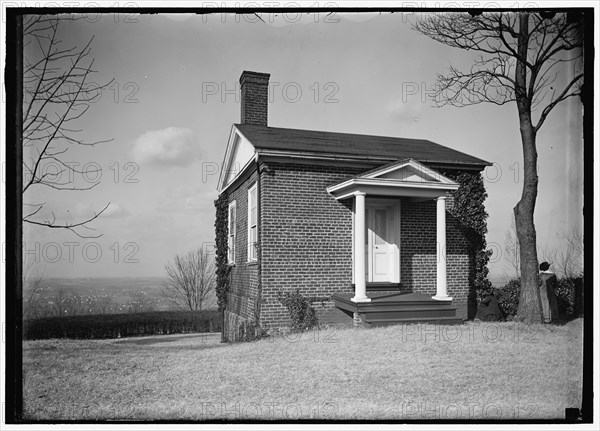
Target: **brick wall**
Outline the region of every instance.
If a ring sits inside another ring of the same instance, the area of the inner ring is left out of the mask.
[[[263,295],[261,317],[261,325],[273,327],[290,324],[288,312],[277,299],[277,291],[300,289],[302,294],[309,296],[328,297],[335,293],[352,293],[352,203],[351,199],[340,202],[327,193],[326,188],[365,170],[358,168],[329,167],[271,163],[261,174],[260,204],[262,253],[262,277]],[[321,321],[348,320],[344,314],[333,307],[333,301],[325,301],[314,304]]]
[[[258,263],[247,263],[248,216],[248,189],[257,181],[258,174],[255,168],[245,180],[241,181],[239,185],[229,191],[229,202],[236,201],[236,234],[235,263],[231,271],[231,281],[227,309],[225,313],[225,331],[234,339],[241,324],[254,320],[254,312],[258,291]]]
[[[359,168],[337,168],[291,164],[263,163],[260,170],[259,203],[259,263],[247,264],[247,190],[258,179],[256,169],[234,189],[230,191],[230,201],[235,200],[237,209],[236,265],[232,270],[228,310],[226,314],[226,325],[232,333],[242,324],[253,320],[255,307],[260,306],[260,322],[263,328],[286,326],[290,324],[288,313],[276,297],[279,290],[289,291],[299,288],[304,295],[328,298],[334,293],[352,293],[352,199],[337,201],[325,191],[327,187],[340,182],[364,170]],[[403,290],[427,293],[433,296],[436,292],[436,201],[412,202],[402,198],[401,211],[401,281]],[[460,317],[466,318],[469,281],[474,269],[469,254],[468,242],[458,227],[458,222],[447,212],[447,269],[448,291]],[[333,301],[325,300],[313,304],[322,323],[350,322],[351,319],[333,306]],[[261,303],[257,305],[259,273],[262,281]],[[447,210],[453,205],[450,197],[447,201]]]
[[[435,295],[436,291],[436,249],[437,245],[436,232],[436,202],[433,200],[421,202],[413,202],[403,199],[401,209],[401,281],[404,289]],[[453,305],[457,307],[457,313],[459,317],[467,318],[467,304],[469,285],[469,277],[475,269],[469,256],[469,243],[458,227],[458,221],[447,212],[446,216],[447,276],[447,292],[453,299]],[[452,199],[447,199],[447,211],[452,204]]]

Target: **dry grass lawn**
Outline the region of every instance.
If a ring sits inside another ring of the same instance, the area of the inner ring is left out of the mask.
[[[516,323],[469,323],[457,326],[427,325],[404,325],[363,330],[330,328],[322,331],[234,345],[220,344],[218,334],[169,336],[97,341],[56,340],[24,342],[24,404],[26,418],[36,420],[182,420],[248,419],[271,420],[316,419],[320,420],[371,419],[421,420],[426,419],[507,419],[564,418],[565,407],[581,407],[582,369],[582,320],[576,320],[563,326],[523,325]]]

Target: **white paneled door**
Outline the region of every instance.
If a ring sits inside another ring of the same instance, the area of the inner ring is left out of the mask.
[[[366,211],[366,239],[365,237],[366,251],[365,256],[367,264],[366,266],[366,282],[398,282],[399,270],[399,222],[398,207],[396,204],[388,205],[372,204],[367,206]]]

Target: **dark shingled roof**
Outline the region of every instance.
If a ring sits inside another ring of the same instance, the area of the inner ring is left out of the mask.
[[[411,158],[420,162],[438,164],[476,165],[482,168],[491,163],[427,140],[378,136],[295,129],[279,128],[242,124],[235,124],[242,133],[254,145],[256,149],[322,153],[333,153],[341,155],[362,156],[366,159],[389,158],[400,159]]]

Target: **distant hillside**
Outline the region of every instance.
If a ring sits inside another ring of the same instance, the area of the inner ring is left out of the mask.
[[[33,305],[41,316],[36,317],[46,317],[50,315],[61,315],[63,310],[59,311],[57,306],[59,302],[65,301],[65,307],[59,307],[69,309],[67,314],[89,314],[102,309],[102,313],[125,313],[132,312],[177,310],[177,308],[162,292],[166,277],[78,277],[76,278],[48,278],[43,280],[43,287],[36,297]],[[212,291],[208,298],[204,309],[216,309],[216,296]],[[75,295],[81,298],[80,304],[73,306],[72,300]]]

